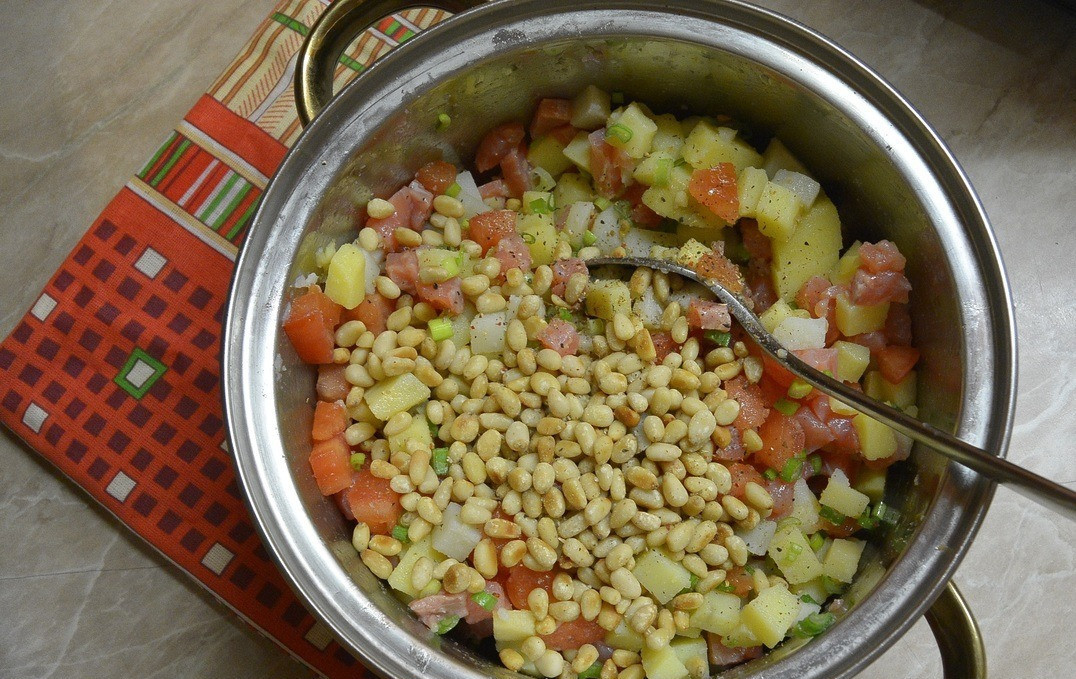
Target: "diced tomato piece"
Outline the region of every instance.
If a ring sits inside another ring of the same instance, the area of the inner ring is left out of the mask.
[[[409,294],[415,294],[419,280],[419,266],[416,251],[411,249],[398,252],[392,252],[387,255],[385,261],[385,275],[395,283],[403,291]]]
[[[477,187],[482,199],[497,197],[505,198],[510,196],[510,191],[508,186],[503,179],[496,179]]]
[[[589,271],[583,259],[577,258],[568,258],[555,261],[551,267],[553,275],[552,279],[551,288],[552,293],[562,298],[564,297],[567,283],[571,276],[577,273],[581,273],[589,276]]]
[[[497,166],[508,153],[519,146],[525,136],[523,125],[515,121],[497,126],[487,133],[480,143],[476,151],[475,166],[479,172],[486,172]]]
[[[764,479],[760,472],[751,465],[737,462],[726,465],[732,477],[732,486],[729,494],[740,499],[744,498],[746,483],[753,482],[763,486]]]
[[[283,328],[301,359],[308,364],[327,364],[332,362],[332,354],[335,347],[334,328],[339,322],[342,308],[316,288],[311,288],[308,292],[294,299],[291,303],[288,315],[283,324]]]
[[[716,667],[727,667],[760,657],[762,656],[762,646],[742,647],[728,647],[723,644],[719,635],[707,632],[708,651],[710,664]]]
[[[509,190],[511,197],[522,198],[523,194],[533,188],[533,183],[531,177],[531,169],[526,157],[526,149],[521,146],[512,150],[501,160],[500,165],[504,178]]]
[[[803,447],[806,452],[810,453],[832,442],[837,437],[826,423],[819,419],[812,409],[808,407],[800,407],[793,416],[803,431],[804,437]]]
[[[702,255],[694,267],[696,272],[703,277],[715,280],[724,287],[733,292],[741,292],[744,288],[743,276],[739,268],[722,253],[715,249],[709,253]]]
[[[440,283],[425,284],[420,281],[417,285],[417,295],[419,300],[427,302],[435,309],[449,312],[453,315],[458,315],[463,311],[464,303],[464,298],[461,288],[461,279],[457,276]]]
[[[544,347],[553,349],[562,356],[573,355],[578,351],[579,343],[579,334],[575,326],[561,319],[552,319],[547,326],[537,334],[536,338]]]
[[[552,582],[558,572],[556,569],[546,572],[535,572],[521,565],[510,569],[508,578],[505,584],[505,589],[509,599],[514,607],[518,609],[525,609],[529,607],[528,596],[533,589],[544,589],[552,596]]]
[[[873,331],[846,338],[851,342],[867,347],[870,350],[872,358],[879,352],[887,346],[885,334],[880,331]]]
[[[889,345],[910,346],[912,342],[912,328],[908,305],[899,303],[894,303],[890,305],[883,331]]]
[[[689,194],[697,201],[723,220],[730,224],[735,223],[739,217],[738,184],[735,166],[731,163],[720,163],[715,167],[695,170],[692,174],[688,187]]]
[[[920,352],[915,348],[904,346],[888,346],[879,351],[877,359],[879,369],[886,380],[895,384],[901,382],[913,368],[920,358]]]
[[[372,534],[390,534],[403,512],[400,502],[400,495],[390,487],[389,480],[376,477],[365,467],[354,476],[354,481],[348,492],[348,502],[356,519],[369,525]]]
[[[747,429],[756,428],[764,422],[769,414],[769,410],[758,385],[751,384],[741,375],[723,384],[729,398],[734,399],[740,404],[740,412],[733,424],[741,433]]]
[[[675,351],[679,351],[680,345],[673,340],[671,333],[663,331],[651,332],[651,338],[656,351],[656,364],[661,364],[665,358],[669,354]]]
[[[354,310],[344,311],[348,320],[358,320],[364,323],[367,330],[377,335],[385,330],[388,316],[394,311],[396,305],[394,300],[390,300],[375,292],[366,295],[364,299]]]
[[[859,252],[861,267],[870,273],[876,273],[886,271],[903,272],[907,261],[895,244],[887,240],[882,240],[875,244],[865,243],[861,245]]]
[[[590,163],[594,184],[599,194],[607,198],[613,198],[619,195],[629,183],[634,165],[631,158],[622,150],[607,143],[605,139],[605,128],[600,128],[589,134],[588,139],[590,144],[589,155]]]
[[[516,222],[517,216],[515,212],[510,210],[495,210],[474,215],[469,221],[469,238],[477,243],[482,249],[483,254],[487,253],[489,249],[496,245],[503,237],[517,233],[516,228]]]
[[[560,143],[561,145],[566,146],[572,141],[579,131],[578,129],[570,125],[561,125],[549,131],[547,136],[551,137]]]
[[[314,441],[325,441],[342,433],[348,425],[348,416],[345,406],[341,403],[336,401],[332,402],[319,401],[315,408],[312,426],[312,437]]]
[[[335,503],[347,521],[354,522],[355,518],[351,510],[350,505],[347,500],[347,488],[336,493],[332,496]]]
[[[792,509],[794,498],[794,483],[785,483],[778,479],[773,480],[766,480],[764,486],[770,495],[773,501],[773,506],[770,514],[768,518],[772,520],[778,519],[790,513]]]
[[[820,522],[821,528],[830,538],[845,538],[850,536],[857,532],[861,527],[858,521],[858,517],[846,517],[841,524],[834,524],[823,518]]]
[[[745,449],[742,442],[742,438],[739,430],[735,428],[730,428],[729,433],[731,438],[729,444],[723,447],[717,448],[714,453],[714,459],[725,461],[737,461],[742,460],[746,453]]]
[[[630,202],[632,206],[631,219],[633,223],[644,228],[653,228],[658,226],[662,222],[663,218],[642,202],[642,196],[649,187],[640,183],[632,183],[627,189],[623,197]]]
[[[794,374],[789,371],[782,365],[767,354],[760,351],[760,356],[762,360],[764,373],[765,377],[787,390],[796,378]]]
[[[749,218],[743,218],[738,222],[744,247],[746,248],[751,258],[767,261],[772,260],[772,249],[771,240],[760,231],[756,220]]]
[[[350,450],[342,434],[328,440],[319,442],[314,445],[309,456],[309,462],[316,482],[322,494],[328,496],[346,489],[351,485],[352,475],[352,470],[350,466]]]
[[[788,461],[803,452],[805,438],[803,429],[797,419],[774,410],[758,429],[758,433],[763,442],[763,448],[752,455],[755,462],[780,472]]]
[[[722,332],[728,332],[731,328],[731,318],[726,304],[693,298],[690,303],[687,315],[689,326],[709,330],[716,330]]]
[[[872,274],[863,269],[858,269],[854,275],[850,289],[850,296],[853,303],[861,305],[875,305],[887,302],[897,302],[904,303],[908,302],[911,285],[902,273],[891,271],[884,271]]]
[[[443,194],[455,181],[457,170],[455,166],[445,161],[440,160],[428,163],[420,168],[416,174],[416,179],[429,191],[435,194]]]
[[[535,139],[558,127],[569,124],[572,114],[572,104],[570,100],[553,98],[544,98],[539,103],[529,129],[531,138]]]
[[[333,364],[319,364],[316,390],[319,400],[326,401],[342,400],[346,398],[351,386],[346,380],[344,375],[346,366]]]
[[[500,262],[501,277],[510,269],[517,268],[524,272],[530,271],[532,264],[532,257],[529,247],[519,234],[512,233],[502,238],[498,243],[494,252],[495,256]]]
[[[739,597],[744,598],[753,590],[754,586],[753,576],[742,566],[735,566],[728,570],[726,575],[725,584],[732,587],[731,593]]]
[[[602,642],[607,632],[596,621],[588,621],[580,617],[571,621],[560,623],[552,634],[542,636],[547,648],[560,651],[572,649],[576,649],[585,644],[592,644]]]

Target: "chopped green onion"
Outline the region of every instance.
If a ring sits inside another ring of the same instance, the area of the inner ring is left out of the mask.
[[[469,228],[469,219],[463,219],[459,221],[462,230],[466,232]]]
[[[595,206],[601,211],[608,209],[612,204],[610,200],[602,196],[597,196],[594,200]]]
[[[444,259],[441,265],[445,270],[449,277],[453,277],[459,275],[462,257],[450,257]]]
[[[607,128],[606,133],[607,138],[612,138],[621,143],[626,143],[632,139],[633,133],[631,129],[624,125],[620,124],[615,124]]]
[[[896,510],[888,505],[884,502],[879,502],[875,507],[873,511],[874,518],[883,523],[891,525],[896,524],[899,519],[900,513]]]
[[[496,596],[485,591],[472,594],[472,600],[484,609],[488,611],[494,610],[498,601]]]
[[[391,536],[402,543],[408,542],[408,528],[402,524],[398,524],[391,530]]]
[[[731,341],[731,332],[721,332],[713,330],[704,333],[705,338],[722,347],[728,347]]]
[[[673,165],[672,159],[666,159],[659,160],[656,166],[654,174],[654,186],[668,186],[669,178]]]
[[[572,315],[571,311],[565,308],[558,308],[557,314],[560,319],[564,321],[572,321]]]
[[[529,244],[533,244],[536,242],[536,238],[534,234],[528,233],[521,233],[521,237],[525,242]]]
[[[601,676],[602,665],[601,661],[595,661],[594,663],[582,672],[577,675],[578,679],[597,679]]]
[[[721,592],[730,593],[734,592],[736,588],[733,584],[726,581],[720,585],[717,586],[716,589]]]
[[[750,575],[752,575],[755,571],[755,567],[747,563],[744,567],[745,572]]]
[[[816,552],[821,549],[824,544],[824,536],[820,533],[815,533],[809,536],[808,542],[812,550]]]
[[[437,476],[444,476],[448,473],[449,469],[448,455],[449,451],[448,447],[434,448],[431,457],[431,466]]]
[[[435,439],[439,436],[439,426],[431,422],[427,422],[431,437]]]
[[[801,476],[804,459],[798,456],[788,459],[779,475],[782,480],[788,483],[791,483]]]
[[[586,230],[583,235],[582,241],[585,246],[589,246],[594,245],[597,241],[597,236],[590,230]]]
[[[688,164],[687,163],[687,162],[684,158],[680,157],[674,161],[674,167],[682,167]]]
[[[813,475],[817,475],[821,473],[822,469],[822,460],[819,454],[812,454],[807,458],[807,462],[811,465]]]
[[[447,318],[440,317],[432,319],[428,322],[428,326],[432,339],[437,342],[451,338],[454,333],[451,320]]]
[[[435,633],[438,635],[442,635],[446,634],[454,628],[460,622],[460,616],[447,616],[439,621]]]
[[[778,399],[773,407],[786,416],[793,416],[799,408],[799,404],[785,399]]]
[[[800,556],[803,550],[803,548],[801,544],[794,542],[790,542],[788,545],[787,552],[784,556],[784,561],[790,564],[795,562]]]
[[[613,105],[622,105],[624,102],[624,93],[619,91],[613,91],[610,95],[610,100]]]
[[[828,576],[824,575],[822,578],[822,585],[827,594],[833,595],[842,593],[845,588],[844,584],[839,582]]]
[[[803,594],[800,598],[801,602],[808,603],[817,605],[821,605],[821,602],[816,601],[808,594]]]
[[[811,385],[801,379],[796,378],[789,387],[787,391],[788,398],[797,399],[801,399],[807,396],[813,389]]]
[[[444,131],[450,126],[451,122],[451,117],[446,113],[443,112],[438,114],[437,118],[437,122],[436,129],[439,131]]]
[[[843,524],[846,518],[843,514],[828,506],[823,505],[819,511],[819,516],[824,519],[835,525],[839,525]]]
[[[551,205],[545,200],[540,198],[531,201],[529,204],[530,211],[534,214],[548,214],[552,212]]]
[[[620,217],[625,219],[630,217],[633,208],[630,202],[626,200],[619,200],[614,203],[615,210]]]
[[[871,512],[870,508],[866,508],[857,520],[859,524],[863,529],[870,530],[876,528],[879,522],[877,518],[875,518]]]
[[[763,477],[767,480],[775,480],[778,476],[778,471],[772,468],[767,468],[763,473]]]
[[[587,333],[593,336],[605,334],[605,323],[602,319],[588,318],[586,322],[586,326]]]
[[[365,462],[366,458],[365,453],[358,452],[360,453],[354,453],[350,455],[349,463],[352,468],[357,471],[361,469]]]
[[[814,637],[819,635],[831,626],[836,621],[836,617],[831,613],[827,612],[813,613],[797,624],[792,630],[792,636],[796,637],[805,638]]]
[[[455,182],[445,190],[445,195],[455,198],[462,192],[462,188],[459,184]]]
[[[695,591],[697,587],[700,580],[699,576],[693,573],[690,573],[690,580],[689,591]]]

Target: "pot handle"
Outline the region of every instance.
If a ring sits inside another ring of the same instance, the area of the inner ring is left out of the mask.
[[[987,679],[986,654],[983,639],[974,616],[962,594],[951,580],[939,597],[924,615],[936,640],[941,655],[944,679]]]
[[[352,40],[379,20],[393,13],[413,8],[428,7],[455,13],[483,4],[484,0],[336,0],[322,13],[309,32],[298,54],[295,78],[295,100],[301,124],[305,127],[325,106],[333,96],[333,79],[336,62]]]

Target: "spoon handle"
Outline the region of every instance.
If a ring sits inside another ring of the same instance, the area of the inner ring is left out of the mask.
[[[977,447],[885,404],[875,400],[814,368],[783,347],[767,330],[741,297],[712,280],[699,277],[696,272],[673,262],[646,258],[627,257],[623,258],[600,258],[588,260],[588,267],[611,265],[638,268],[644,267],[677,274],[696,281],[706,287],[729,308],[730,313],[763,350],[788,370],[822,392],[889,426],[893,429],[988,478],[1008,486],[1015,491],[1076,522],[1076,492]]]

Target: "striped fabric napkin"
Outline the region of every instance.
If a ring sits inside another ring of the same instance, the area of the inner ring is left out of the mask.
[[[0,348],[0,420],[148,542],[259,629],[326,676],[366,676],[365,670],[296,599],[261,544],[240,494],[225,441],[219,391],[219,334],[233,262],[270,176],[300,132],[291,88],[296,54],[310,26],[327,5],[321,0],[283,0],[260,26],[238,56],[96,220]],[[447,16],[438,10],[416,9],[387,17],[363,35],[340,60],[335,80],[341,86],[392,48]]]

